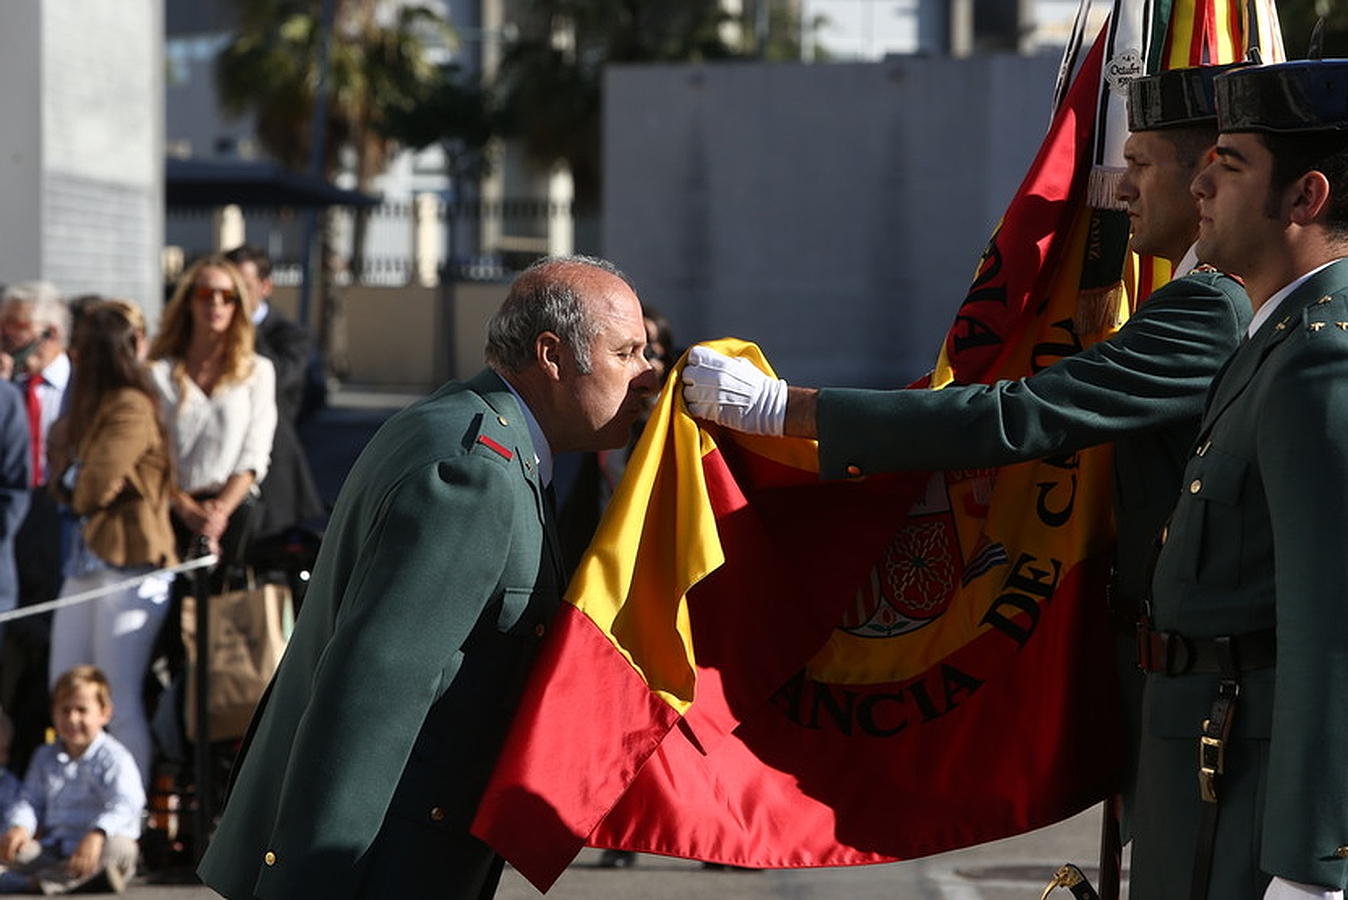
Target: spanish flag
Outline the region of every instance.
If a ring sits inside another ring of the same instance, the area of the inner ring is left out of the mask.
[[[1107,797],[1119,788],[1120,744],[1112,639],[1101,600],[1111,539],[1111,457],[1107,447],[1000,469],[903,474],[821,483],[814,442],[745,436],[702,426],[687,415],[680,397],[679,366],[671,376],[573,583],[534,671],[472,830],[545,891],[585,844],[757,867],[831,866],[896,861],[996,839],[1057,821]],[[1102,72],[1122,58],[1117,38],[1158,26],[1150,4],[1122,3],[1135,22],[1132,32],[1111,21],[1066,90],[1041,149],[990,242],[929,380],[913,389],[1026,375],[1109,334],[1130,308],[1123,285],[1137,283],[1139,265],[1104,253],[1108,239],[1087,199],[1090,181],[1108,161],[1099,138],[1112,101]],[[1174,0],[1173,15],[1212,29],[1226,0]],[[1083,295],[1117,306],[1098,330],[1084,333],[1076,324]],[[772,371],[758,347],[728,338],[711,345]],[[1224,51],[1234,55],[1246,22],[1227,15]]]

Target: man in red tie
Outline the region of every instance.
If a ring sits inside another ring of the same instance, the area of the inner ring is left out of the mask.
[[[28,467],[30,471],[28,509],[13,543],[18,580],[18,606],[48,601],[58,596],[62,580],[62,518],[52,495],[47,490],[46,448],[49,431],[60,414],[72,369],[66,350],[70,328],[70,310],[58,289],[48,282],[32,281],[9,285],[0,296],[0,378],[12,378],[21,392],[28,435]],[[6,705],[15,721],[14,764],[21,769],[28,751],[39,742],[48,711],[45,692],[49,616],[15,620],[6,629],[5,646],[0,648],[0,702]]]
[[[70,376],[70,362],[65,350],[69,332],[70,315],[68,306],[54,285],[47,282],[24,282],[7,287],[0,301],[0,375],[14,379],[24,391],[32,442],[33,487],[38,487],[46,483],[45,458],[45,441],[48,430],[59,415],[62,401]]]

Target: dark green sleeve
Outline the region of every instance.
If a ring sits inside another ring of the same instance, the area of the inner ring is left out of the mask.
[[[1076,450],[1199,415],[1212,376],[1236,348],[1249,315],[1249,299],[1238,283],[1221,275],[1205,274],[1174,280],[1153,294],[1116,334],[1029,377],[987,385],[951,386],[938,391],[824,389],[819,394],[818,425],[821,476],[843,477],[853,465],[863,473],[998,466]]]
[[[477,455],[421,466],[399,483],[384,503],[355,564],[334,622],[332,636],[313,675],[312,698],[299,723],[278,802],[273,847],[280,864],[262,870],[259,896],[340,896],[339,884],[323,890],[326,879],[348,877],[354,863],[374,839],[429,709],[454,677],[460,649],[499,583],[514,536],[514,483],[508,467]]]
[[[1262,829],[1262,869],[1270,874],[1306,883],[1342,888],[1348,880],[1348,862],[1335,851],[1348,842],[1348,708],[1337,692],[1348,684],[1348,557],[1343,548],[1348,529],[1348,333],[1333,327],[1302,335],[1303,346],[1278,369],[1258,410],[1256,448],[1273,534],[1277,636],[1277,675]]]

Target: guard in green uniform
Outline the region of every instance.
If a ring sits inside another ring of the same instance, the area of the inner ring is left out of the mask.
[[[1142,676],[1136,665],[1136,626],[1150,570],[1154,537],[1171,510],[1211,379],[1235,348],[1250,317],[1250,302],[1238,281],[1207,268],[1175,280],[1153,293],[1114,336],[1027,378],[988,385],[951,386],[938,391],[808,390],[768,381],[752,366],[696,347],[684,373],[686,399],[692,413],[741,430],[752,430],[775,396],[787,405],[776,432],[818,438],[821,475],[831,478],[890,471],[1001,466],[1115,441],[1115,509],[1118,539],[1111,607],[1119,627],[1119,668],[1125,699],[1125,759],[1132,761],[1139,731]],[[1187,187],[1216,142],[1216,116],[1212,99],[1213,76],[1227,66],[1168,71],[1129,83],[1130,136],[1125,146],[1128,168],[1118,190],[1131,218],[1133,248],[1168,259],[1180,269],[1198,232],[1198,212]]]
[[[621,447],[656,380],[644,353],[645,333],[640,304],[629,284],[606,262],[582,258],[543,260],[519,276],[488,330],[488,369],[466,383],[451,383],[388,421],[363,452],[341,490],[291,642],[250,729],[232,793],[199,870],[204,882],[230,899],[492,897],[502,860],[467,832],[537,649],[560,602],[564,582],[548,490],[554,452]]]
[[[1348,682],[1348,260],[1348,61],[1336,60],[1249,67],[1216,79],[1221,134],[1215,158],[1193,182],[1201,216],[1198,248],[1203,257],[1243,277],[1255,310],[1248,337],[1214,383],[1155,570],[1151,615],[1153,659],[1146,686],[1132,875],[1133,897],[1227,900],[1340,897],[1348,875],[1348,707],[1337,693]]]

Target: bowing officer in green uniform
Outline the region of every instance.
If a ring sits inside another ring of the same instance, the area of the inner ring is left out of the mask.
[[[1115,502],[1117,549],[1111,607],[1119,626],[1119,667],[1125,698],[1125,764],[1129,773],[1139,730],[1142,677],[1137,667],[1136,626],[1154,552],[1153,540],[1172,507],[1211,378],[1234,350],[1250,317],[1249,299],[1237,280],[1207,268],[1174,280],[1154,292],[1113,336],[1026,378],[987,385],[950,386],[938,391],[906,390],[803,389],[768,379],[749,363],[695,347],[684,371],[686,400],[692,413],[734,429],[819,438],[820,472],[826,479],[889,471],[1001,466],[1115,441]],[[1190,268],[1199,215],[1187,187],[1216,142],[1216,116],[1212,99],[1213,76],[1225,66],[1167,71],[1134,80],[1129,86],[1130,135],[1124,148],[1128,165],[1117,192],[1130,217],[1134,250],[1168,259],[1181,271]]]
[[[579,257],[544,260],[520,275],[488,328],[487,369],[466,383],[451,383],[387,421],[358,458],[339,496],[291,642],[253,722],[224,814],[199,869],[204,882],[229,898],[486,898],[494,894],[503,862],[467,831],[537,650],[559,603],[565,580],[553,527],[549,486],[553,453],[621,447],[657,380],[643,352],[646,340],[640,301],[626,280],[606,262]]]
[[[1220,137],[1215,158],[1193,182],[1201,217],[1198,247],[1204,258],[1243,277],[1256,312],[1246,340],[1214,383],[1155,570],[1151,616],[1157,660],[1147,682],[1132,874],[1133,896],[1149,898],[1340,898],[1348,875],[1348,706],[1336,692],[1348,679],[1348,260],[1348,59],[1250,67],[1217,78]]]

